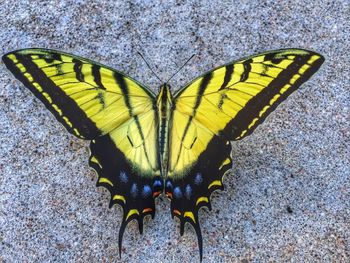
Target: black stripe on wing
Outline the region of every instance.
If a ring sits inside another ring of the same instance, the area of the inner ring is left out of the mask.
[[[232,64],[230,64],[225,67],[225,73],[224,80],[219,90],[226,88],[229,82],[230,82],[233,75],[234,69],[234,65]]]
[[[62,123],[67,130],[78,137],[85,139],[93,139],[99,136],[100,132],[95,123],[91,121],[83,110],[79,107],[75,101],[68,96],[49,78],[46,75],[31,59],[30,56],[18,54],[14,54],[19,63],[23,65],[28,73],[32,76],[33,82],[31,82],[24,75],[24,74],[8,56],[6,53],[2,58],[7,68],[13,73],[16,78],[22,82],[25,86],[31,90],[34,95],[42,101],[47,108],[51,111],[58,121]],[[62,118],[66,116],[73,125],[71,126]],[[47,98],[43,93],[47,93],[52,101],[51,104]],[[60,55],[56,53],[55,60],[61,60]],[[42,91],[39,91],[37,87],[34,86],[34,82],[41,87]]]
[[[209,83],[212,78],[212,72],[209,72],[209,73],[205,75],[201,81],[200,86],[199,84],[198,90],[196,96],[196,100],[192,110],[192,114],[188,116],[188,120],[182,135],[180,143],[183,144],[184,141],[188,133],[188,130],[192,122],[195,117],[197,110],[200,104],[202,99],[203,99],[203,95]],[[180,158],[180,153],[177,158],[176,162],[174,166],[177,166],[178,163]],[[176,102],[174,105],[175,105],[176,108]]]
[[[243,138],[252,133],[258,125],[262,123],[271,112],[294,91],[303,83],[309,79],[320,67],[324,61],[324,58],[316,53],[310,52],[310,54],[301,56],[296,56],[294,61],[285,69],[265,88],[248,102],[227,125],[223,131],[230,140],[238,140]],[[309,60],[314,54],[320,56],[291,86],[285,92],[281,93],[281,89],[290,82],[290,81]],[[276,59],[275,57],[276,53],[265,55],[265,61],[270,61],[277,66],[284,59]],[[244,63],[245,70],[241,77],[245,76],[244,72],[249,69],[249,65]],[[277,95],[279,95],[278,99],[271,104],[270,105],[271,100]],[[269,106],[269,108],[261,114],[261,113],[265,106]]]

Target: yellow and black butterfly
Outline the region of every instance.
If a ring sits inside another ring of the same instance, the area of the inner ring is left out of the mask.
[[[198,211],[203,205],[211,209],[210,196],[213,191],[223,188],[222,178],[231,168],[231,141],[241,139],[252,133],[257,126],[284,100],[295,90],[315,73],[324,61],[323,56],[310,51],[299,49],[287,49],[268,52],[232,62],[214,69],[197,78],[173,95],[167,82],[161,85],[159,94],[155,95],[151,90],[123,73],[93,61],[73,55],[52,50],[35,48],[19,50],[5,54],[2,59],[9,70],[40,99],[69,132],[82,139],[91,140],[89,165],[98,172],[97,186],[104,186],[111,192],[110,206],[118,203],[123,209],[123,217],[119,234],[119,252],[121,249],[122,237],[127,224],[134,219],[138,221],[140,233],[143,229],[143,218],[147,215],[155,216],[155,197],[164,192],[171,201],[171,215],[180,218],[180,233],[183,234],[185,222],[191,223],[197,234],[201,260],[202,258],[202,239],[198,216]]]

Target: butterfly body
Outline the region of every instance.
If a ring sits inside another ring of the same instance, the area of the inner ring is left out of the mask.
[[[158,128],[159,155],[161,170],[162,177],[164,178],[167,176],[168,162],[169,142],[168,138],[169,134],[169,125],[170,123],[173,104],[173,98],[170,90],[170,86],[165,83],[160,87],[159,95],[157,97],[157,106],[159,123]]]
[[[9,70],[38,97],[71,134],[83,139],[91,140],[89,164],[98,174],[97,185],[107,188],[111,194],[110,205],[119,204],[124,211],[119,233],[119,251],[121,252],[123,234],[128,223],[133,220],[137,220],[142,234],[144,217],[148,215],[155,216],[155,198],[164,192],[171,201],[171,215],[180,219],[180,234],[183,234],[185,223],[191,224],[196,231],[201,259],[202,257],[202,238],[198,214],[201,207],[211,208],[210,197],[215,190],[223,189],[223,177],[232,167],[230,141],[240,140],[252,133],[280,103],[315,73],[324,61],[322,56],[314,52],[301,49],[283,49],[259,54],[235,61],[214,69],[197,78],[172,95],[168,83],[162,84],[158,97],[149,89],[130,77],[116,70],[85,58],[54,50],[33,48],[14,51],[4,55],[2,59]]]

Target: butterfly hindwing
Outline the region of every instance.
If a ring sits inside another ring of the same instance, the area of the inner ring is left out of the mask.
[[[211,211],[211,206],[210,197],[212,192],[219,189],[223,191],[223,185],[222,178],[232,166],[231,155],[231,146],[230,142],[215,135],[208,145],[206,150],[200,155],[195,165],[186,171],[187,175],[181,179],[169,178],[165,181],[165,192],[171,201],[171,215],[180,218],[180,234],[182,235],[184,231],[184,227],[186,222],[190,223],[194,228],[197,234],[200,254],[200,259],[202,259],[202,238],[198,216],[198,212],[201,207],[208,207]]]
[[[157,143],[158,122],[156,113],[154,109],[155,97],[148,89],[129,77],[117,71],[90,60],[58,51],[43,49],[26,49],[8,53],[3,56],[4,63],[15,76],[39,98],[69,132],[80,138],[92,140],[90,147],[91,153],[89,164],[97,171],[98,175],[97,185],[106,187],[111,193],[111,205],[116,203],[122,206],[124,214],[119,234],[119,247],[126,226],[131,220],[136,219],[142,232],[143,217],[148,214],[155,215],[154,199],[162,190],[163,184],[160,177]]]
[[[170,190],[172,213],[180,218],[182,228],[185,221],[193,224],[198,234],[198,209],[205,203],[210,204],[210,193],[217,188],[209,187],[214,185],[221,189],[223,175],[231,166],[230,147],[225,144],[228,141],[241,139],[248,135],[285,99],[304,82],[312,76],[325,60],[322,56],[314,52],[298,49],[286,49],[260,54],[224,65],[211,71],[196,79],[175,94],[170,135],[169,149],[170,147],[168,173],[173,189],[179,188],[183,194],[176,197],[176,190]],[[192,183],[200,173],[203,181],[203,188],[198,188]],[[186,189],[191,189],[191,195],[185,196]],[[198,200],[206,201],[198,203]],[[167,192],[167,182],[165,186]]]
[[[143,226],[143,218],[147,215],[155,216],[155,203],[154,199],[163,191],[163,182],[159,176],[147,176],[141,175],[139,171],[130,166],[124,155],[115,145],[112,135],[107,134],[92,141],[90,145],[91,153],[89,161],[90,166],[94,168],[98,174],[97,186],[103,186],[108,189],[111,194],[110,207],[118,203],[123,209],[123,217],[119,233],[119,252],[121,253],[123,234],[128,223],[135,219],[138,221],[140,233],[142,234]]]

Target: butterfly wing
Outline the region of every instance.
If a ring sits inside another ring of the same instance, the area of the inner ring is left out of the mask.
[[[202,254],[200,230],[198,222],[198,211],[201,206],[206,206],[210,208],[210,195],[214,190],[223,188],[222,177],[231,167],[231,147],[229,140],[239,140],[252,133],[257,126],[285,99],[314,73],[320,67],[324,60],[322,56],[313,52],[299,49],[286,49],[260,54],[227,64],[211,71],[196,79],[174,95],[175,105],[172,118],[172,127],[170,135],[169,179],[165,183],[165,190],[172,199],[171,204],[172,215],[181,218],[181,234],[186,221],[191,223],[197,232],[200,246],[200,251]]]
[[[148,214],[155,215],[154,199],[162,189],[162,182],[159,178],[160,174],[157,147],[157,137],[158,123],[156,111],[154,110],[155,98],[152,92],[131,78],[115,70],[84,58],[57,51],[44,49],[25,49],[8,53],[3,56],[3,60],[8,69],[27,87],[35,94],[64,126],[71,133],[80,138],[92,140],[90,147],[91,153],[89,164],[98,172],[98,179],[97,186],[104,186],[111,192],[111,205],[117,203],[122,206],[124,214],[121,226],[119,242],[121,247],[122,236],[127,223],[134,219],[138,220],[141,233],[143,217]]]

